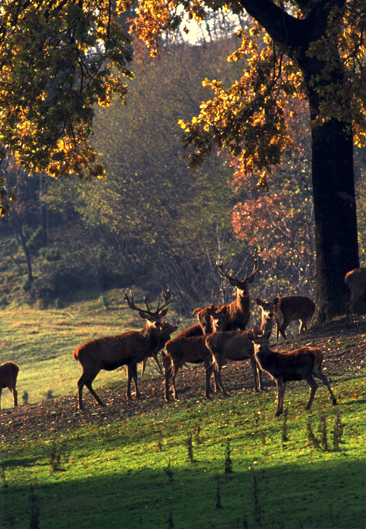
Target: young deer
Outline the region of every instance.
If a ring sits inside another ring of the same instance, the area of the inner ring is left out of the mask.
[[[160,336],[159,343],[156,350],[156,357],[154,354],[153,357],[161,375],[164,375],[157,357],[157,354],[164,348],[166,343],[171,339],[171,335],[179,328],[167,322],[161,322]],[[147,358],[142,361],[141,379],[143,377],[147,362],[148,358]]]
[[[259,380],[259,389],[262,389],[262,381],[261,372],[257,365],[254,354],[254,347],[252,342],[248,336],[249,331],[225,331],[223,332],[216,332],[206,337],[205,342],[207,348],[215,360],[218,366],[217,383],[223,394],[226,395],[227,393],[223,386],[221,378],[221,369],[227,359],[234,361],[241,361],[249,359],[251,365],[254,383],[254,391],[258,392],[257,375]]]
[[[195,364],[204,363],[206,375],[206,397],[209,398],[210,394],[210,378],[213,371],[216,379],[216,365],[212,356],[205,344],[205,339],[206,335],[193,335],[188,333],[192,331],[191,327],[166,343],[166,351],[163,355],[163,363],[165,370],[165,400],[169,402],[169,386],[171,382],[174,400],[177,400],[177,395],[175,383],[177,374],[184,364],[189,363]],[[215,332],[222,328],[223,319],[226,312],[226,306],[214,314],[214,311],[211,316],[213,320],[212,326]]]
[[[346,322],[347,328],[353,321],[353,312],[354,306],[357,301],[362,295],[366,293],[366,268],[356,268],[346,274],[344,279],[346,284],[348,285],[351,291],[351,297],[347,304]]]
[[[210,312],[219,310],[226,307],[227,311],[223,323],[223,330],[226,331],[239,329],[244,330],[250,318],[250,306],[249,285],[253,282],[255,275],[258,270],[258,261],[254,259],[254,268],[250,275],[248,275],[241,281],[234,276],[228,275],[224,270],[222,262],[216,264],[221,275],[229,280],[231,285],[235,287],[237,295],[236,300],[229,304],[221,305],[211,305],[203,309],[199,308],[195,309],[192,314],[196,314],[199,322],[204,330],[205,335],[211,333],[212,329],[210,316]]]
[[[274,319],[273,302],[271,301],[269,302],[263,301],[259,298],[257,298],[256,303],[260,307],[261,311],[261,320],[260,327],[254,327],[258,334],[259,333],[264,334],[268,331],[272,332],[274,324]]]
[[[338,404],[332,391],[327,378],[321,371],[321,366],[323,359],[323,353],[319,348],[311,347],[304,347],[288,352],[279,352],[271,350],[269,346],[269,331],[264,336],[256,336],[252,333],[249,333],[249,338],[254,342],[255,357],[261,369],[269,374],[276,382],[278,398],[277,408],[275,416],[279,416],[283,411],[283,400],[287,382],[305,379],[311,387],[311,393],[306,409],[310,410],[318,386],[313,377],[314,376],[322,380],[329,390],[332,400],[333,405]]]
[[[273,300],[273,310],[277,326],[277,342],[280,332],[285,340],[287,339],[285,331],[291,321],[300,320],[299,334],[307,331],[307,323],[313,316],[315,309],[315,304],[311,299],[306,296],[300,295],[291,295],[293,296],[278,297]]]
[[[166,314],[168,309],[164,308],[172,301],[169,289],[163,292],[164,302],[160,308],[160,302],[155,312],[151,312],[145,300],[147,310],[136,307],[132,294],[130,299],[125,292],[125,300],[131,309],[138,311],[140,317],[146,320],[146,326],[140,331],[130,331],[116,336],[94,339],[78,347],[73,354],[75,360],[79,361],[83,369],[83,373],[78,382],[78,399],[79,409],[83,410],[82,393],[84,384],[100,406],[105,406],[92,387],[92,383],[101,369],[112,371],[123,365],[127,365],[128,371],[127,397],[131,400],[131,392],[130,387],[132,378],[134,381],[136,398],[140,397],[137,382],[137,364],[150,356],[155,358],[161,347],[162,334],[167,331],[167,323],[161,321]]]
[[[19,370],[19,366],[13,362],[9,361],[0,365],[0,410],[1,408],[1,394],[3,388],[7,388],[12,392],[14,401],[14,406],[17,406],[18,402],[17,401],[17,396],[16,383]]]

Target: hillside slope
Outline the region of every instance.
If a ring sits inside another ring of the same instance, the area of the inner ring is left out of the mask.
[[[85,411],[81,412],[77,410],[76,379],[75,383],[75,397],[64,397],[33,405],[24,405],[0,411],[0,438],[5,439],[9,436],[13,438],[20,436],[24,430],[53,430],[58,431],[83,424],[111,422],[125,420],[132,416],[142,414],[166,405],[163,394],[164,387],[163,377],[160,375],[156,377],[140,380],[139,387],[143,397],[139,400],[128,401],[125,395],[125,386],[117,383],[112,387],[104,387],[98,390],[98,378],[93,385],[107,406],[101,409],[84,387]],[[279,344],[278,350],[290,350],[304,345],[317,346],[323,350],[325,357],[323,369],[327,375],[337,399],[337,380],[357,378],[365,375],[366,359],[366,316],[362,316],[357,319],[357,325],[347,330],[344,318],[324,325],[311,327],[309,333]],[[252,393],[252,378],[249,362],[229,363],[224,367],[222,374],[223,383],[229,392],[229,399],[233,399],[240,392]],[[189,367],[180,371],[177,377],[177,388],[182,399],[202,399],[204,394],[204,368],[200,365]],[[264,376],[264,391],[273,393],[273,415],[275,411],[275,390],[273,381]],[[308,395],[308,385],[304,382],[299,383],[303,385],[304,396]],[[318,392],[326,391],[320,382]],[[316,399],[312,407],[317,406]],[[175,407],[173,402],[169,406]],[[213,399],[220,398],[216,395]]]

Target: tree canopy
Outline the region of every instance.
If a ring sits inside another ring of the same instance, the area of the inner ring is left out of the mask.
[[[189,149],[190,166],[195,166],[214,150],[225,145],[240,162],[243,175],[254,171],[263,187],[274,165],[278,164],[284,150],[293,144],[288,127],[288,118],[292,115],[295,96],[306,99],[309,104],[309,115],[311,123],[312,175],[315,219],[316,281],[317,320],[321,321],[343,312],[347,293],[343,280],[345,273],[359,265],[353,159],[353,144],[365,145],[366,82],[365,53],[366,0],[303,0],[284,2],[268,0],[243,0],[232,2],[206,0],[165,3],[159,0],[141,0],[132,27],[151,47],[153,55],[157,53],[159,46],[159,37],[165,31],[176,31],[177,27],[185,25],[185,14],[189,19],[204,20],[208,9],[226,9],[235,13],[246,12],[255,23],[248,31],[240,31],[241,45],[230,57],[230,61],[243,61],[243,75],[228,87],[220,80],[205,80],[205,84],[214,90],[214,98],[201,104],[200,113],[189,122],[182,122],[185,147]]]
[[[133,77],[128,64],[132,57],[131,39],[116,20],[118,13],[110,0],[81,1],[61,0],[3,0],[0,6],[0,160],[7,155],[14,156],[18,164],[29,172],[44,171],[55,177],[76,173],[80,178],[103,177],[105,173],[96,152],[89,142],[96,103],[103,106],[110,104],[116,95],[124,102],[126,97],[126,86],[122,77]],[[1,213],[7,212],[9,206],[8,199],[14,199],[14,195],[4,187],[1,194]]]
[[[298,99],[308,101],[311,130],[311,163],[315,226],[316,282],[317,317],[319,321],[343,312],[344,299],[348,294],[343,282],[344,273],[359,265],[353,158],[353,145],[366,145],[366,78],[365,68],[366,0],[292,0],[287,2],[270,0],[139,0],[92,0],[87,2],[67,0],[3,0],[0,9],[0,127],[1,157],[11,154],[28,172],[43,171],[57,177],[75,173],[81,178],[103,177],[104,169],[90,140],[96,104],[108,106],[116,95],[125,103],[127,87],[122,78],[130,77],[131,39],[117,21],[134,7],[130,31],[145,41],[155,56],[169,33],[188,32],[189,20],[204,21],[211,11],[223,10],[234,15],[247,16],[247,26],[239,31],[238,49],[230,54],[229,61],[242,64],[242,71],[232,83],[219,78],[205,80],[203,84],[215,92],[211,100],[202,101],[195,118],[180,120],[191,167],[198,165],[215,149],[228,148],[235,161],[238,179],[253,176],[264,189],[285,151],[295,145],[288,123],[296,115]],[[3,181],[1,193],[2,213],[6,211],[13,194]]]

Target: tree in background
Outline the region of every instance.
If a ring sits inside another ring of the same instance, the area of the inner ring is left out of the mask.
[[[185,25],[184,10],[191,19],[204,20],[207,8],[231,10],[234,14],[245,10],[256,22],[249,32],[240,32],[242,45],[230,60],[244,60],[244,71],[241,77],[227,89],[220,80],[204,81],[216,92],[213,99],[202,104],[200,114],[189,123],[181,123],[185,130],[185,146],[193,148],[190,154],[191,166],[197,165],[216,148],[227,146],[235,157],[240,157],[243,172],[257,172],[263,185],[271,168],[279,163],[283,151],[292,144],[288,131],[285,108],[298,93],[309,102],[311,126],[312,168],[315,226],[317,321],[323,321],[343,312],[348,293],[343,280],[345,273],[359,265],[353,159],[353,141],[360,145],[365,142],[365,106],[366,102],[365,61],[365,0],[306,0],[287,2],[276,2],[269,0],[241,0],[236,2],[214,1],[201,2],[191,1],[165,3],[158,0],[144,0],[139,2],[138,17],[134,19],[132,28],[151,46],[154,55],[157,49],[159,36],[167,30],[175,31],[178,26]]]
[[[108,106],[116,95],[125,103],[126,87],[122,77],[133,77],[128,65],[132,57],[131,40],[116,20],[118,13],[110,0],[98,0],[87,2],[68,0],[52,0],[28,1],[2,0],[0,10],[0,159],[13,155],[18,164],[29,173],[44,171],[55,177],[75,173],[81,178],[103,177],[105,173],[96,153],[89,140],[94,114],[94,104]],[[6,193],[6,182],[3,176],[0,182],[3,187],[0,194],[0,214],[7,212],[14,196]]]
[[[222,281],[215,264],[217,259],[222,259],[238,273],[251,263],[246,243],[233,238],[229,212],[236,202],[234,191],[228,183],[233,171],[228,164],[223,165],[224,157],[213,156],[203,167],[189,170],[181,152],[181,129],[178,124],[179,118],[190,119],[199,109],[198,102],[208,96],[208,90],[201,86],[200,79],[208,75],[219,75],[229,82],[233,81],[233,69],[225,59],[235,48],[235,40],[231,37],[194,46],[187,43],[168,43],[158,59],[152,61],[142,42],[138,43],[134,64],[134,79],[129,86],[129,103],[123,106],[116,104],[96,111],[93,142],[101,157],[108,178],[92,182],[78,182],[75,178],[48,180],[44,198],[53,211],[64,211],[66,220],[72,213],[72,207],[79,216],[83,225],[106,251],[114,253],[115,262],[134,271],[136,283],[150,291],[168,283],[187,311],[204,302],[208,303],[228,294],[225,289],[220,290]],[[78,222],[71,221],[74,230]]]
[[[280,164],[273,168],[271,175],[266,179],[266,190],[263,185],[258,185],[258,180],[255,174],[242,172],[240,161],[234,163],[237,169],[233,183],[237,191],[239,201],[232,210],[232,223],[234,232],[240,239],[248,241],[249,247],[255,249],[263,264],[264,273],[261,294],[265,299],[273,298],[277,295],[284,295],[290,292],[314,296],[315,260],[314,237],[314,219],[312,195],[310,160],[311,155],[310,140],[307,118],[308,108],[304,101],[299,100],[292,108],[292,117],[288,124],[293,145],[284,151]]]

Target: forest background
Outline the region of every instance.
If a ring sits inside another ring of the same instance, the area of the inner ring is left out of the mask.
[[[199,112],[199,104],[211,97],[212,91],[201,83],[203,79],[220,79],[224,85],[233,83],[239,76],[243,65],[226,60],[238,47],[237,28],[221,13],[215,13],[193,44],[179,36],[173,41],[166,40],[159,57],[151,59],[145,45],[139,39],[134,42],[133,80],[129,81],[128,104],[116,103],[109,108],[96,108],[93,144],[100,154],[108,178],[90,182],[82,182],[76,177],[54,179],[41,172],[31,177],[8,157],[2,172],[18,198],[8,215],[0,219],[1,237],[1,305],[34,301],[41,307],[65,305],[81,291],[102,297],[111,288],[126,288],[137,285],[153,299],[164,285],[169,284],[182,314],[188,315],[197,305],[231,300],[232,289],[217,272],[216,262],[223,260],[227,270],[240,277],[253,267],[252,257],[259,258],[260,270],[256,278],[257,290],[265,300],[292,293],[314,296],[315,267],[313,210],[310,160],[311,156],[308,110],[305,100],[298,100],[289,126],[295,147],[285,149],[281,164],[273,169],[266,189],[258,186],[258,175],[243,174],[235,160],[224,149],[211,156],[199,167],[189,169],[182,147],[182,131],[178,120],[189,121]],[[366,230],[366,150],[355,146],[355,162],[360,258],[364,262]]]

